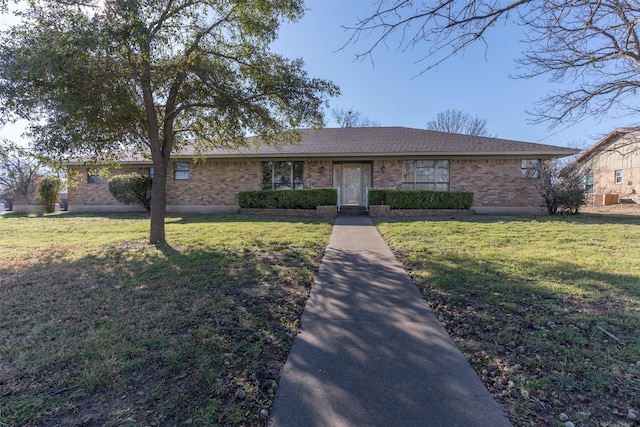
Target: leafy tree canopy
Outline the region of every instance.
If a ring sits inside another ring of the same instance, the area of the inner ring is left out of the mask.
[[[151,242],[163,242],[167,168],[172,153],[188,143],[200,151],[214,146],[231,147],[246,144],[246,134],[259,135],[262,143],[287,142],[297,137],[290,129],[306,126],[315,127],[323,124],[322,110],[328,97],[339,94],[332,82],[308,77],[301,60],[290,60],[270,51],[270,44],[276,39],[280,24],[285,20],[297,20],[303,15],[303,1],[294,0],[34,0],[17,13],[22,21],[0,35],[0,116],[3,120],[22,118],[29,119],[31,136],[39,150],[59,156],[89,156],[98,160],[125,152],[143,153],[153,160],[155,174],[151,210]]]

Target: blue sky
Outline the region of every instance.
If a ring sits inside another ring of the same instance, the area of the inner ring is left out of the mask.
[[[342,95],[331,100],[331,107],[353,108],[384,126],[400,126],[422,128],[439,112],[448,109],[458,109],[485,119],[490,134],[502,138],[574,147],[588,146],[616,127],[634,125],[628,118],[599,121],[589,118],[570,126],[549,130],[546,124],[532,125],[525,110],[532,109],[536,101],[554,87],[543,78],[525,80],[508,77],[518,72],[514,60],[523,49],[517,29],[497,27],[490,36],[487,50],[483,45],[477,45],[462,56],[451,58],[437,68],[421,74],[426,64],[417,63],[423,52],[419,47],[401,53],[394,44],[376,49],[371,59],[356,62],[355,55],[367,50],[374,39],[361,36],[359,43],[345,45],[352,33],[342,27],[355,25],[358,17],[365,17],[373,8],[374,0],[306,0],[307,12],[301,21],[283,26],[273,49],[289,58],[303,58],[310,76],[328,79],[340,86]],[[19,139],[22,126],[7,126],[0,130],[0,138]],[[337,125],[327,110],[327,126],[333,127]]]
[[[486,119],[489,132],[496,137],[557,145],[582,147],[590,144],[616,127],[633,125],[628,118],[617,120],[611,119],[600,121],[590,118],[571,126],[548,130],[548,124],[533,125],[526,111],[533,109],[535,102],[553,87],[545,78],[523,80],[508,77],[519,72],[514,61],[524,48],[519,42],[519,30],[499,27],[489,36],[488,49],[479,44],[462,56],[451,58],[437,68],[419,75],[426,65],[417,62],[424,52],[418,49],[401,52],[392,44],[374,51],[372,60],[354,61],[355,55],[367,50],[374,41],[373,37],[361,37],[358,43],[343,47],[352,33],[342,27],[354,26],[358,17],[364,17],[372,10],[373,0],[306,0],[307,12],[301,21],[284,27],[274,48],[286,56],[303,58],[311,76],[329,79],[340,86],[343,95],[331,101],[332,106],[355,109],[384,126],[401,126],[421,128],[439,112],[448,109],[458,109]],[[327,126],[336,126],[329,113]]]

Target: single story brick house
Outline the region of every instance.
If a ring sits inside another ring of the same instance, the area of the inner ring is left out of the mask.
[[[578,172],[583,179],[587,203],[599,205],[619,203],[619,201],[635,203],[640,202],[640,128],[621,128],[615,129],[575,159],[570,166],[578,167]]]
[[[247,147],[229,151],[220,148],[197,156],[186,152],[174,154],[171,161],[167,185],[167,213],[229,213],[238,211],[238,193],[242,191],[267,189],[338,188],[340,196],[339,206],[366,206],[367,188],[387,188],[474,192],[473,208],[477,213],[539,211],[543,201],[528,178],[527,170],[540,161],[576,154],[578,150],[561,147],[487,137],[472,136],[400,127],[373,127],[369,128],[326,128],[319,130],[301,130],[301,143],[291,145]],[[105,182],[90,165],[74,162],[67,166],[80,172],[78,186],[68,189],[68,210],[74,212],[121,212],[137,210],[136,206],[122,204],[113,199]],[[148,160],[122,159],[120,170],[111,170],[111,175],[134,172],[153,174],[152,163]]]

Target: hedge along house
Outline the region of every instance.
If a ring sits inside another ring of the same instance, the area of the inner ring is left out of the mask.
[[[339,192],[339,206],[366,206],[367,188],[391,188],[409,190],[461,191],[474,193],[473,209],[478,213],[504,213],[539,212],[543,201],[532,184],[528,170],[544,160],[576,154],[574,149],[494,138],[454,134],[399,127],[375,127],[371,128],[327,128],[320,130],[301,130],[301,143],[281,147],[267,146],[248,147],[229,151],[221,149],[195,156],[186,152],[175,154],[170,165],[167,187],[167,213],[229,213],[238,211],[238,192],[245,191],[279,189],[336,188]],[[109,194],[107,183],[91,167],[81,163],[69,163],[69,167],[80,172],[79,184],[69,190],[69,210],[75,212],[121,212],[138,210],[137,206],[120,204]],[[153,174],[151,161],[122,159],[120,170],[111,170],[111,175],[135,172]]]

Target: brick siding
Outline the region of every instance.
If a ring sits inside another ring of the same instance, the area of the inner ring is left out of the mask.
[[[208,212],[213,207],[237,209],[239,191],[261,190],[262,173],[261,160],[231,160],[227,161],[207,160],[190,163],[189,180],[174,180],[173,161],[169,167],[167,183],[167,206],[176,208],[183,206],[192,212]],[[540,207],[543,201],[529,180],[520,177],[521,159],[452,159],[450,163],[450,191],[470,191],[474,193],[474,207]],[[71,211],[88,210],[92,207],[100,207],[104,210],[140,210],[135,206],[126,206],[116,201],[109,193],[106,178],[97,184],[89,184],[87,178],[88,168],[75,168],[80,174],[77,185],[69,189],[69,205]],[[373,187],[392,187],[401,188],[403,163],[402,159],[385,159],[372,161],[371,178]],[[304,164],[304,183],[306,188],[324,188],[333,186],[333,161],[308,159]],[[127,166],[117,170],[110,170],[111,175],[135,172],[148,173],[149,167]]]
[[[449,161],[450,191],[465,191],[474,193],[474,206],[485,207],[537,207],[542,205],[542,200],[530,180],[521,178],[521,159],[454,159]],[[402,188],[403,160],[380,160],[373,163],[373,187],[391,187]],[[384,164],[384,172],[381,171]]]
[[[542,206],[543,202],[541,197],[530,180],[521,177],[521,159],[488,159],[468,160],[461,159],[450,161],[450,191],[469,191],[474,193],[474,207],[537,207]]]

